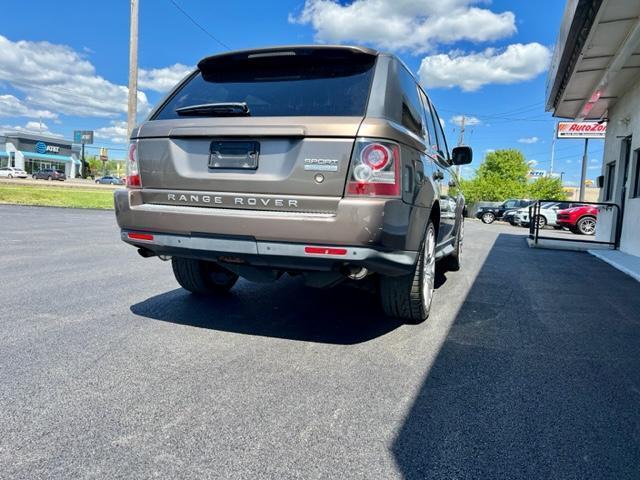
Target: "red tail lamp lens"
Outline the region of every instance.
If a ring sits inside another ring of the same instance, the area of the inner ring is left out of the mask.
[[[362,150],[361,157],[362,162],[370,167],[374,170],[381,170],[388,165],[390,158],[390,152],[386,147],[380,144],[374,143],[368,145]]]

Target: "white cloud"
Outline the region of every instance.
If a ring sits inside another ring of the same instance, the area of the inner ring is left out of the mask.
[[[41,123],[37,121],[28,121],[24,126],[20,126],[4,125],[0,126],[0,130],[6,132],[12,131],[13,132],[21,132],[26,133],[46,135],[54,137],[63,138],[64,135],[56,133],[50,131],[48,126],[43,122]]]
[[[486,154],[492,153],[496,151],[495,149],[487,149],[483,152]]]
[[[127,121],[111,121],[109,126],[99,128],[94,131],[94,135],[96,138],[103,139],[107,140],[113,143],[121,144],[128,143],[127,126]]]
[[[526,137],[518,139],[519,144],[520,143],[527,144],[534,144],[538,142],[539,140],[540,139],[536,136],[531,136],[533,137]]]
[[[385,49],[396,50],[409,50],[415,53],[425,52],[433,49],[435,45],[443,43],[449,44],[462,40],[477,42],[494,40],[512,35],[516,32],[515,15],[511,12],[495,13],[490,10],[473,6],[486,1],[478,0],[356,0],[348,4],[343,4],[335,0],[306,0],[303,8],[299,15],[289,15],[290,23],[310,24],[315,31],[315,39],[320,42],[337,43],[348,42],[369,43]]]
[[[138,88],[152,90],[163,93],[168,91],[172,88],[189,73],[193,71],[194,68],[178,63],[168,67],[153,69],[140,69],[138,77]]]
[[[19,41],[13,42],[0,34],[0,80],[5,81],[26,94],[25,104],[69,115],[95,117],[114,117],[126,112],[128,90],[126,86],[115,84],[96,74],[95,67],[80,54],[68,46],[46,42]],[[138,109],[144,113],[150,109],[144,92],[138,92]]]
[[[21,100],[14,96],[8,94],[6,95],[0,95],[0,117],[25,117],[51,119],[56,119],[59,115],[47,110],[40,110],[31,108],[24,104]]]
[[[472,116],[464,115],[465,121],[465,126],[470,127],[479,125],[482,123],[480,119],[476,117]],[[450,120],[453,124],[459,127],[462,125],[462,121],[463,115],[454,115]]]
[[[489,48],[479,53],[465,54],[459,51],[428,56],[422,60],[419,70],[420,82],[427,87],[444,87],[449,88],[457,86],[466,91],[474,91],[488,84],[509,84],[529,80],[535,77],[546,70],[551,54],[548,48],[538,43],[520,44],[511,44],[504,50]]]

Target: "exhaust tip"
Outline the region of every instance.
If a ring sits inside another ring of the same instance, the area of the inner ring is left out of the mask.
[[[150,258],[156,256],[156,254],[150,250],[142,248],[138,248],[137,253],[144,258]]]
[[[368,269],[364,267],[357,266],[351,265],[345,265],[343,268],[343,274],[348,278],[352,280],[363,280],[369,273]]]

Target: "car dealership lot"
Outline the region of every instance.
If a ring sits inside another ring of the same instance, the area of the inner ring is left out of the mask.
[[[142,258],[120,241],[112,212],[0,206],[1,277],[0,306],[0,478],[617,478],[636,478],[640,463],[640,301],[637,282],[587,254],[527,249],[523,229],[468,220],[464,270],[440,274],[430,319],[411,327],[382,317],[374,296],[356,289],[312,290],[290,277],[269,285],[241,281],[224,300],[196,299],[177,287],[168,263]]]

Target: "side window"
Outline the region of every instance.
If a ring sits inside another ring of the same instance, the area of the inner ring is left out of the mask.
[[[607,163],[606,172],[606,177],[605,182],[606,180],[605,191],[605,201],[611,201],[613,197],[613,192],[615,176],[615,162]]]
[[[441,135],[440,130],[439,120],[435,111],[432,104],[430,102],[430,109],[432,117],[432,121],[436,136],[436,150],[441,158],[445,157],[444,156],[444,141]]]
[[[435,154],[437,150],[437,139],[432,119],[430,107],[429,102],[426,96],[422,90],[419,90],[419,95],[422,103],[423,109],[423,124],[425,132],[424,136],[427,144],[427,153],[431,155]]]
[[[412,75],[400,64],[399,71],[400,88],[402,93],[402,107],[401,121],[402,125],[417,135],[423,135],[423,131],[421,111],[422,111],[420,100],[418,93],[418,88]]]
[[[442,153],[445,159],[448,161],[449,157],[448,147],[446,141],[442,124],[436,110],[432,104],[432,112],[434,120],[436,131],[438,135],[438,139],[439,149]]]
[[[504,207],[507,208],[515,208],[517,205],[517,201],[513,200],[505,202]]]

